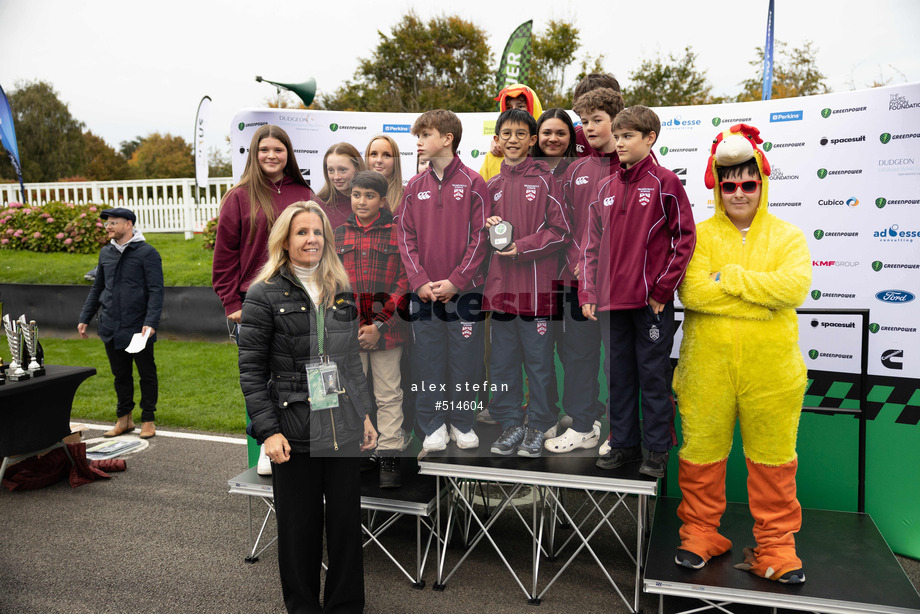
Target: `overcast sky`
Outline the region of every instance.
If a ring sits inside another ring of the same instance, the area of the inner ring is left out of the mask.
[[[279,82],[300,82],[314,76],[320,91],[332,91],[354,74],[359,58],[367,58],[379,40],[377,30],[386,32],[411,8],[423,18],[454,13],[487,30],[496,61],[514,27],[533,18],[535,31],[542,31],[550,18],[572,21],[581,30],[582,52],[605,55],[604,67],[628,87],[630,74],[646,58],[673,53],[681,56],[686,45],[692,46],[717,95],[736,95],[740,82],[753,74],[749,62],[764,39],[768,0],[552,1],[502,2],[475,0],[445,3],[428,0],[352,1],[276,0],[272,2],[171,0],[144,3],[121,0],[0,0],[0,85],[9,93],[20,79],[50,81],[74,116],[117,149],[120,142],[155,131],[180,135],[191,143],[196,109],[203,94],[212,98],[209,146],[220,146],[238,109],[261,106],[276,91],[270,85],[254,81],[256,74]],[[775,37],[794,47],[814,41],[819,65],[834,92],[864,87],[876,79],[893,79],[892,83],[920,81],[920,4],[917,0],[839,1],[776,0]]]

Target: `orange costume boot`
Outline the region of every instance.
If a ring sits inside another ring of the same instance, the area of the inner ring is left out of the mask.
[[[796,481],[797,460],[778,466],[761,465],[746,458],[748,473],[748,492],[750,511],[755,520],[753,532],[757,547],[744,549],[745,561],[735,567],[747,570],[759,576],[784,583],[804,583],[805,577],[801,561],[796,555],[794,534],[800,530],[802,522],[801,507],[796,497]]]
[[[725,486],[727,459],[707,464],[696,464],[679,458],[679,483],[682,493],[682,499],[678,507],[677,514],[684,523],[680,529],[681,545],[675,561],[680,565],[699,569],[711,558],[727,552],[731,547],[731,541],[718,533],[721,518],[726,508]],[[686,556],[686,552],[696,556]]]

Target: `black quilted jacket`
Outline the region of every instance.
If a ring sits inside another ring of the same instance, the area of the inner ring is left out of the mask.
[[[351,295],[340,295],[332,307],[325,309],[325,354],[338,364],[340,383],[346,392],[339,395],[339,408],[311,411],[304,366],[319,355],[315,307],[307,292],[293,274],[286,268],[271,280],[250,286],[243,307],[239,343],[240,380],[254,436],[261,441],[279,432],[287,438],[294,452],[326,450],[357,450],[363,431],[363,422],[370,406],[369,394],[359,355],[357,310]]]

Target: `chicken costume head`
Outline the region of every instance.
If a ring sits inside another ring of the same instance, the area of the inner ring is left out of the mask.
[[[755,157],[762,181],[759,209],[766,209],[768,197],[768,178],[771,172],[769,163],[766,158],[763,151],[758,147],[763,141],[757,128],[744,124],[736,124],[716,136],[711,147],[711,154],[708,161],[704,179],[706,187],[714,190],[716,210],[724,212],[724,208],[721,189],[718,185],[718,177],[717,168],[737,165]]]

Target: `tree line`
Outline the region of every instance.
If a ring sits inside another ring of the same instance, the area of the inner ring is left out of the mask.
[[[320,93],[310,108],[347,111],[420,112],[434,108],[447,108],[457,112],[495,111],[497,61],[490,47],[485,30],[457,16],[438,16],[425,21],[410,10],[388,32],[379,31],[377,44],[368,58],[360,58],[356,73],[335,90]],[[72,116],[49,82],[19,82],[10,95],[25,181],[89,180],[194,177],[192,146],[181,137],[156,132],[120,143],[118,151]],[[758,48],[750,64],[752,77],[742,82],[735,97],[713,95],[706,68],[700,67],[691,45],[681,53],[645,59],[628,77],[623,94],[628,105],[639,104],[656,107],[761,100],[763,48]],[[588,72],[617,72],[604,66],[604,54],[593,54],[582,49],[579,29],[571,22],[553,19],[532,37],[532,66],[526,82],[539,94],[544,108],[570,107],[574,85]],[[810,41],[795,49],[777,41],[772,94],[773,99],[829,93],[825,75],[817,67],[815,47]],[[230,176],[230,158],[213,147],[209,154],[211,176]],[[0,178],[14,179],[11,163],[3,156],[0,160]],[[289,98],[267,101],[268,106],[304,108]]]

